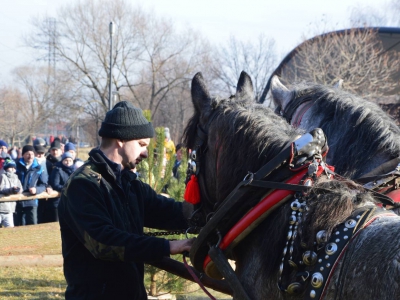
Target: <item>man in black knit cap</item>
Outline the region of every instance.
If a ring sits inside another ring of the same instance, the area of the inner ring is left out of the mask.
[[[155,133],[152,124],[146,120],[141,110],[125,100],[116,104],[112,110],[107,113],[99,131],[102,140],[100,147],[90,151],[88,161],[71,175],[64,188],[58,209],[62,241],[62,249],[64,260],[64,274],[68,284],[65,295],[66,299],[118,299],[143,300],[147,299],[146,291],[143,283],[144,273],[144,262],[160,260],[162,257],[190,250],[193,240],[181,240],[173,241],[144,235],[143,227],[174,230],[187,228],[186,216],[186,204],[156,194],[151,187],[137,179],[136,174],[132,171],[141,160],[147,157],[147,147]]]

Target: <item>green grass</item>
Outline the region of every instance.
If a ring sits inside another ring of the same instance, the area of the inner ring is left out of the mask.
[[[50,299],[65,299],[64,295],[66,284],[61,267],[0,267],[0,299],[4,300],[19,299],[39,300]]]

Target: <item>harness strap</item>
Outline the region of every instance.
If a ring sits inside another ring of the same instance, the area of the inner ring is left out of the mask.
[[[258,180],[259,179],[265,178],[267,176],[273,171],[278,168],[282,165],[286,163],[288,159],[290,159],[293,155],[293,149],[291,144],[289,147],[287,147],[256,172],[254,175],[254,179]]]
[[[396,168],[400,163],[400,157],[397,157],[393,159],[380,165],[379,166],[368,173],[363,175],[362,177],[357,179],[356,181],[362,183],[367,183],[371,181],[373,181],[380,178],[381,174],[386,174],[396,169]]]
[[[231,266],[227,260],[224,254],[220,248],[216,246],[212,246],[208,253],[220,272],[227,281],[233,291],[233,295],[235,299],[246,300],[251,300],[247,294],[242,285]]]
[[[285,183],[281,182],[264,181],[258,180],[254,180],[247,184],[254,187],[266,188],[267,189],[272,189],[287,190],[299,192],[306,192],[310,190],[311,188],[310,186],[306,186],[302,185]]]
[[[371,224],[373,221],[382,216],[396,216],[395,214],[374,206],[371,207],[359,209],[353,212],[347,220],[336,227],[332,233],[330,239],[319,253],[317,262],[314,267],[315,272],[311,276],[311,281],[309,286],[305,295],[305,299],[308,300],[322,299],[327,290],[328,285],[333,274],[340,260],[343,256],[349,245],[362,230]]]

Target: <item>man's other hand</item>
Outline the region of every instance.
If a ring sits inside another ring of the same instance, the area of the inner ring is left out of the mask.
[[[184,252],[185,251],[189,252],[193,243],[195,239],[196,238],[192,238],[190,239],[179,240],[173,241],[169,241],[170,249],[170,254],[179,254]]]

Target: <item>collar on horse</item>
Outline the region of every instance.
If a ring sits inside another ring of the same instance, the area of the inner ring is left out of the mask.
[[[291,205],[293,213],[290,219],[288,238],[289,242],[283,251],[284,261],[279,269],[282,276],[285,265],[291,267],[297,266],[291,259],[293,248],[289,243],[294,243],[298,221],[305,208],[305,201],[301,202],[299,200],[310,188],[315,180],[322,174],[330,177],[334,174],[332,167],[326,165],[322,159],[326,154],[327,150],[326,139],[321,129],[316,129],[292,143],[274,158],[255,173],[249,173],[236,187],[219,206],[200,232],[190,252],[190,257],[194,267],[200,272],[204,271],[210,277],[220,279],[225,278],[230,285],[235,295],[241,299],[250,299],[247,295],[227,261],[227,257],[238,243],[255,228],[278,207],[287,202],[295,193],[297,198]],[[337,239],[333,242],[329,241],[326,249],[337,248],[334,262],[330,253],[316,260],[316,253],[310,250],[303,255],[303,260],[305,264],[325,263],[325,267],[319,266],[320,270],[325,269],[329,271],[328,276],[319,272],[310,275],[310,272],[298,272],[302,282],[294,282],[284,285],[281,277],[278,283],[281,290],[292,294],[296,294],[304,291],[303,286],[308,281],[311,289],[308,293],[310,299],[317,299],[321,296],[333,268],[326,267],[334,265],[342,252],[335,243]],[[191,157],[188,170],[188,179],[192,175],[198,175],[200,170],[200,153],[204,155],[206,148],[207,131],[198,126],[196,142]],[[289,165],[289,169],[294,175],[285,182],[275,182],[262,180],[284,165]],[[249,210],[242,199],[255,188],[262,188],[267,190],[266,195]],[[357,228],[362,228],[371,218],[361,218],[365,222],[358,224]],[[348,242],[352,237],[347,234],[342,240]],[[381,200],[386,204],[393,203],[385,197]],[[344,249],[347,243],[341,248]]]

